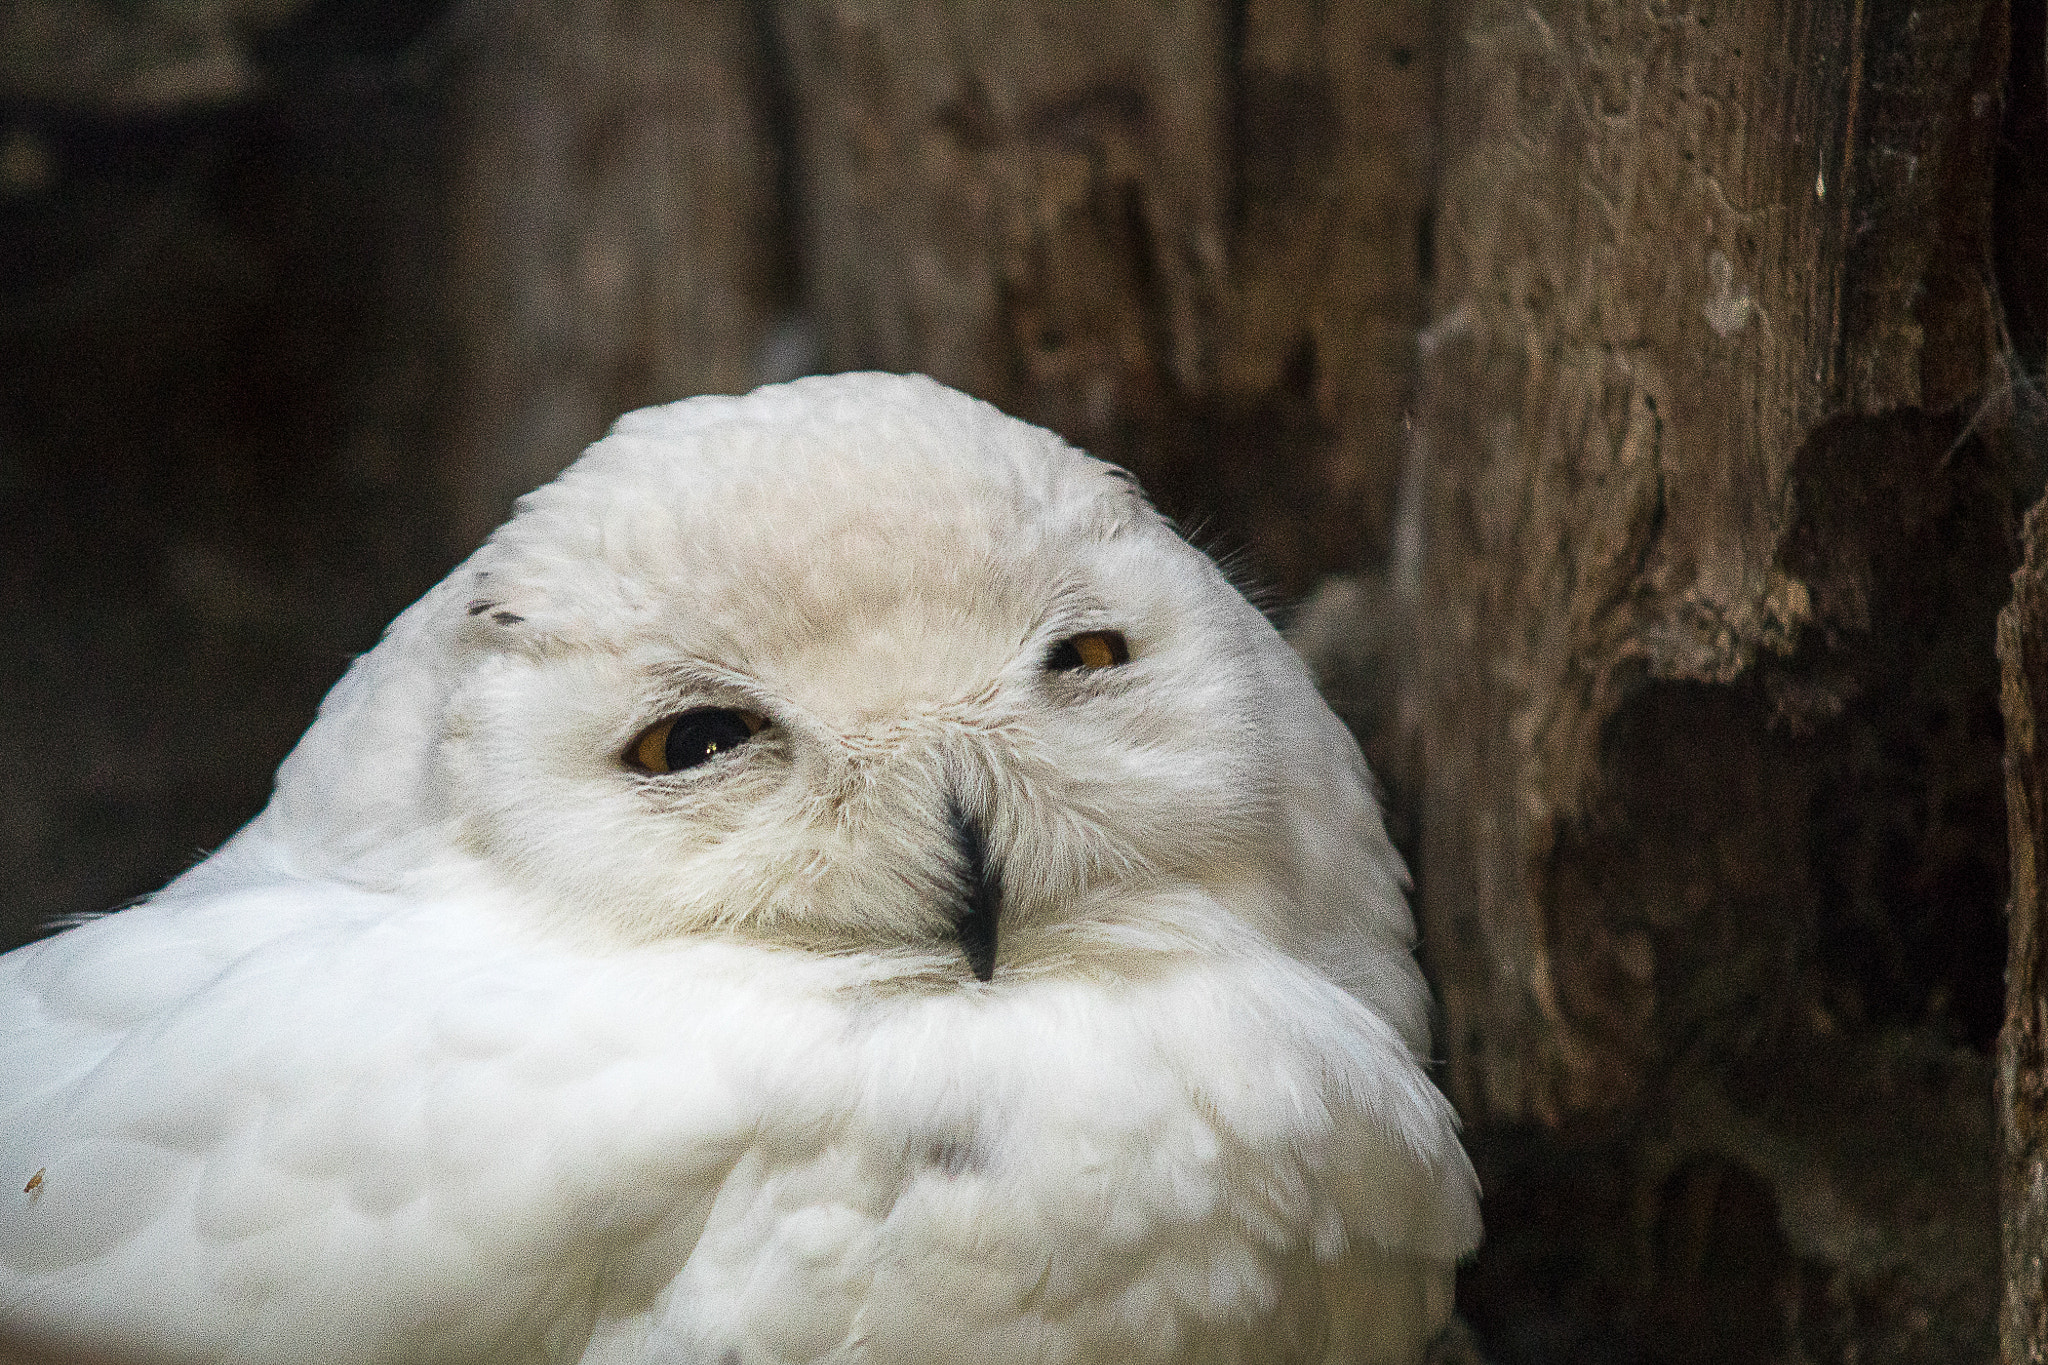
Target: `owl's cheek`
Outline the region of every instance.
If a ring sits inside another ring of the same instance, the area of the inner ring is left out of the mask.
[[[576,927],[606,926],[642,939],[673,918],[678,870],[731,829],[731,800],[687,800],[619,762],[620,728],[632,724],[630,693],[597,662],[509,658],[487,660],[449,697],[433,762],[433,781],[455,843],[527,893],[521,902]],[[700,799],[710,784],[696,784]]]
[[[1191,717],[1141,743],[1118,737],[1087,737],[1047,753],[1019,786],[1027,796],[998,814],[1006,856],[1019,865],[1015,873],[1027,883],[1041,866],[1049,895],[1073,893],[1106,881],[1207,880],[1213,871],[1236,864],[1245,851],[1271,841],[1276,817],[1275,788],[1269,768],[1256,760],[1256,747],[1220,708],[1204,722]]]

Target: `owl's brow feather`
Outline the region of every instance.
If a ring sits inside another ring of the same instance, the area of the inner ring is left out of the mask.
[[[1062,580],[1054,589],[1046,605],[1019,641],[1020,651],[1049,635],[1071,633],[1080,629],[1110,624],[1114,613],[1093,587],[1077,578],[1069,577]]]

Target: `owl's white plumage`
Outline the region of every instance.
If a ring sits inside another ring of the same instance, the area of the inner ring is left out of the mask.
[[[1447,1311],[1451,1268],[1478,1237],[1473,1183],[1447,1106],[1418,1066],[1428,1035],[1399,873],[1356,748],[1272,628],[1109,467],[928,379],[858,374],[631,413],[357,661],[281,771],[271,806],[222,849],[148,902],[0,957],[0,1263],[0,1358],[193,1361],[1410,1361]],[[638,771],[635,739],[666,716],[740,714],[759,732],[686,771]],[[993,974],[977,980],[960,929],[979,857],[996,896]],[[1049,670],[1061,641],[1113,631],[1128,642],[1128,663]]]

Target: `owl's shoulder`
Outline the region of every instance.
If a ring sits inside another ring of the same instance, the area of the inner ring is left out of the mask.
[[[537,1313],[559,1328],[595,1314],[596,1267],[714,1189],[751,1134],[758,1109],[715,1049],[678,1046],[693,1017],[716,1031],[718,1018],[674,997],[675,974],[625,969],[607,955],[557,951],[472,905],[419,903],[318,883],[281,884],[166,899],[88,923],[0,959],[0,1179],[0,1302],[0,1341],[81,1339],[177,1357],[216,1354],[225,1342],[263,1342],[271,1359],[324,1359],[344,1339],[353,1358],[378,1358],[380,1332],[399,1342],[422,1322],[441,1321],[461,1339],[499,1342],[494,1358],[519,1358]]]

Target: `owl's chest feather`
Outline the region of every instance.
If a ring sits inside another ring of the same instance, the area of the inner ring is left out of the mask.
[[[633,953],[564,953],[455,905],[389,911],[360,893],[306,891],[302,905],[158,907],[78,931],[11,959],[14,1007],[39,1016],[6,1043],[39,1055],[41,1082],[0,1108],[0,1170],[45,1171],[36,1194],[0,1207],[0,1323],[21,1336],[132,1342],[143,1352],[312,1362],[347,1340],[351,1359],[487,1358],[819,1360],[993,1358],[991,1342],[1017,1342],[1018,1359],[1201,1358],[1197,1337],[1229,1359],[1316,1358],[1250,1344],[1321,1341],[1346,1295],[1396,1293],[1421,1322],[1462,1230],[1432,1227],[1444,1173],[1415,1169],[1399,1124],[1440,1122],[1405,1091],[1363,1096],[1373,1049],[1399,1046],[1280,963],[1191,964],[1130,986],[1054,978],[877,996],[856,965],[820,955],[707,941]],[[154,993],[124,992],[110,969],[152,976]]]

